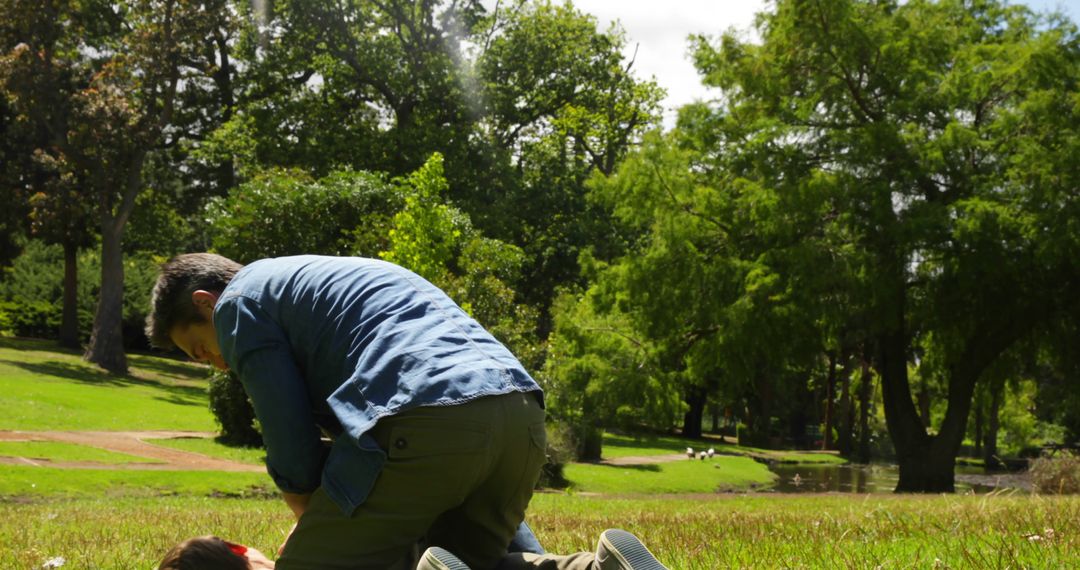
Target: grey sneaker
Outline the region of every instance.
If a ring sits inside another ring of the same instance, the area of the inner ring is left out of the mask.
[[[423,553],[417,566],[417,570],[470,570],[467,565],[453,554],[439,547],[430,547]]]
[[[596,551],[595,566],[600,570],[667,570],[644,545],[637,537],[627,531],[616,529],[608,529],[601,534]]]

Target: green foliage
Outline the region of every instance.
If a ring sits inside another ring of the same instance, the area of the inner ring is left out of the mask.
[[[1075,312],[1076,273],[1071,260],[1080,240],[1069,217],[1077,212],[1075,167],[1080,60],[1075,25],[1058,19],[1041,19],[1022,7],[996,1],[880,2],[857,0],[812,3],[782,0],[755,22],[762,42],[751,45],[732,31],[715,40],[696,38],[693,56],[707,83],[727,94],[716,106],[687,109],[680,122],[687,146],[704,154],[697,170],[709,176],[714,187],[733,196],[733,216],[712,218],[731,224],[742,259],[760,266],[750,268],[756,300],[795,301],[788,314],[808,316],[795,322],[822,323],[824,344],[860,346],[882,377],[886,417],[901,460],[901,486],[916,491],[925,483],[906,477],[921,462],[953,452],[963,437],[971,395],[978,380],[1001,356],[1048,323]],[[927,434],[913,401],[907,363],[924,339],[930,339],[950,402],[934,435]],[[681,200],[693,212],[705,212],[696,202]]]
[[[471,231],[467,216],[455,208],[443,203],[448,186],[444,175],[442,154],[434,153],[422,167],[407,177],[402,187],[406,194],[404,208],[393,217],[393,228],[389,233],[390,248],[379,254],[383,259],[406,267],[435,283],[445,282],[448,276],[449,264],[456,258],[465,234]]]
[[[0,303],[0,334],[4,334],[32,338],[43,338],[56,339],[60,323],[60,308],[55,304],[43,301],[30,300],[17,302],[9,301]]]
[[[21,336],[55,339],[58,333],[63,291],[63,253],[60,245],[47,245],[35,239],[26,243],[21,255],[4,271],[0,286],[0,299],[5,300],[6,308],[2,311],[7,313],[14,327],[13,332]],[[123,298],[123,329],[125,346],[145,349],[147,345],[143,330],[150,294],[155,281],[159,259],[147,253],[135,253],[125,256],[124,265],[126,286]],[[101,284],[101,267],[99,254],[95,251],[82,251],[78,257],[78,280],[77,294],[80,337],[85,340],[89,336]]]
[[[215,370],[210,375],[208,387],[209,407],[220,428],[218,441],[228,445],[254,447],[261,447],[263,442],[261,433],[256,426],[256,419],[253,407],[242,385],[234,374]]]
[[[273,169],[260,174],[253,179],[231,190],[227,197],[209,200],[205,212],[212,249],[243,264],[260,258],[302,254],[344,255],[357,252],[371,256],[385,246],[384,236],[389,226],[391,214],[400,206],[390,186],[378,175],[348,170],[336,171],[318,180],[297,171]]]
[[[139,194],[126,231],[125,250],[129,252],[142,251],[167,258],[185,251],[194,240],[194,229],[178,211],[165,192],[156,188],[151,188]],[[141,286],[142,282],[131,285]]]
[[[413,270],[444,290],[460,305],[513,351],[528,369],[535,370],[543,360],[543,352],[536,337],[537,310],[519,302],[511,285],[519,281],[526,258],[522,250],[512,245],[486,237],[473,227],[469,216],[449,203],[444,195],[448,186],[444,174],[442,156],[435,152],[422,167],[400,182],[400,192],[405,195],[405,206],[393,217],[393,228],[389,233],[389,248],[380,254],[382,258]]]
[[[589,431],[607,426],[631,427],[643,423],[663,428],[670,427],[683,410],[675,382],[678,376],[659,367],[653,347],[637,338],[625,314],[599,311],[596,305],[604,305],[603,294],[594,287],[580,299],[568,294],[558,299],[554,308],[555,326],[551,339],[543,376],[545,388],[548,392],[551,414],[574,428],[577,439],[579,457],[587,457],[600,451],[588,445]]]
[[[577,260],[582,250],[595,247],[603,258],[623,250],[626,238],[612,227],[609,211],[586,199],[588,178],[597,172],[609,175],[621,159],[639,142],[643,132],[657,125],[663,91],[652,81],[635,78],[632,61],[626,61],[626,38],[620,28],[598,29],[596,19],[571,5],[536,0],[493,14],[477,28],[490,37],[476,61],[476,72],[489,113],[483,123],[499,153],[501,173],[460,199],[484,230],[521,246],[529,258],[521,294],[531,303],[547,309],[562,286],[584,283]],[[543,326],[546,333],[551,321],[544,315]]]

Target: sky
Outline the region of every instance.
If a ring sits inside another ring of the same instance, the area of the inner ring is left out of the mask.
[[[765,0],[614,0],[574,0],[573,4],[581,11],[596,16],[601,30],[606,30],[612,21],[618,20],[627,35],[627,57],[631,57],[637,49],[634,69],[640,78],[653,77],[669,93],[664,101],[664,125],[669,128],[674,125],[675,109],[684,104],[697,100],[711,98],[709,90],[702,85],[695,69],[687,56],[687,36],[700,33],[716,36],[731,27],[749,31],[755,13],[765,8]],[[1038,12],[1058,8],[1076,22],[1080,22],[1080,0],[1012,0],[1024,4]],[[494,0],[484,0],[486,6],[494,5]]]

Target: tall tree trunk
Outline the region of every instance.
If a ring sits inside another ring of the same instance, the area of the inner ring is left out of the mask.
[[[978,457],[982,456],[984,407],[981,396],[977,396],[975,400],[974,411],[974,456]]]
[[[859,442],[857,460],[861,463],[869,463],[871,458],[869,420],[872,395],[873,377],[870,370],[868,359],[862,358],[862,364],[859,397]]]
[[[106,224],[102,229],[102,249],[101,286],[91,339],[85,355],[86,359],[115,374],[124,374],[128,372],[126,355],[123,348],[122,323],[124,272],[122,259],[121,242],[122,229],[117,229],[114,224]]]
[[[842,354],[843,364],[840,378],[841,382],[841,388],[839,408],[839,414],[837,419],[838,433],[837,449],[842,456],[851,457],[854,446],[853,438],[854,420],[854,413],[851,395],[851,358],[846,354]]]
[[[991,388],[991,399],[989,409],[987,416],[987,426],[985,436],[985,443],[983,454],[985,469],[992,470],[1001,468],[1001,462],[998,456],[997,443],[997,438],[1000,425],[1000,419],[999,414],[1004,395],[1004,382],[997,382]]]
[[[120,200],[115,206],[110,188],[101,190],[98,212],[100,218],[102,246],[101,288],[91,338],[84,357],[88,360],[115,374],[126,374],[128,370],[123,344],[122,324],[124,277],[122,250],[122,241],[126,224],[133,210],[137,196],[142,190],[142,170],[148,150],[142,149],[132,155]]]
[[[212,77],[218,89],[219,97],[219,103],[222,109],[222,123],[228,122],[232,117],[235,104],[232,80],[233,72],[230,57],[231,50],[227,38],[218,30],[215,34],[214,41],[219,53],[220,65]],[[223,193],[236,184],[235,160],[230,156],[219,165],[217,176],[221,186],[218,190]]]
[[[760,364],[755,371],[755,378],[754,382],[755,390],[756,413],[751,426],[752,442],[754,446],[767,448],[771,446],[772,421],[771,415],[773,390],[771,381],[768,375]]]
[[[720,433],[720,420],[719,416],[720,412],[720,408],[719,404],[714,402],[711,408],[711,417],[712,421],[711,424],[711,433]],[[721,436],[722,439],[722,433]]]
[[[828,372],[825,385],[825,401],[824,424],[824,431],[822,441],[822,449],[831,449],[833,444],[832,438],[834,409],[834,390],[836,378],[837,362],[836,352],[828,351]]]
[[[77,287],[78,283],[77,266],[77,259],[78,247],[70,241],[65,241],[63,245],[64,257],[64,268],[62,314],[59,336],[59,343],[63,348],[79,348],[78,310]]]
[[[577,460],[582,461],[599,461],[602,456],[602,443],[603,429],[594,423],[596,415],[593,411],[594,405],[587,397],[583,405],[580,423],[573,427],[577,441]]]
[[[684,415],[684,420],[682,434],[684,437],[695,438],[700,438],[702,435],[701,425],[703,420],[704,410],[707,399],[706,391],[703,387],[697,386],[692,386],[688,388],[685,400],[690,407]]]
[[[905,323],[906,301],[902,273],[898,267],[893,269],[896,277],[892,283],[893,289],[888,308],[881,316],[881,331],[876,337],[877,355],[876,364],[882,380],[883,403],[888,430],[896,451],[899,470],[899,479],[896,492],[950,492],[954,491],[953,472],[954,456],[943,456],[932,453],[934,440],[927,432],[913,401],[907,368],[907,336]]]

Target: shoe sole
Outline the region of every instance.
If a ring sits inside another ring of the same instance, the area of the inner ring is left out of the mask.
[[[626,531],[615,529],[610,529],[601,534],[600,540],[603,550],[605,550],[619,562],[621,570],[667,570],[636,536]],[[606,570],[611,567],[601,561],[602,567]]]
[[[424,555],[425,561],[429,567],[436,568],[440,570],[471,570],[468,566],[458,558],[444,549],[437,547],[432,547],[427,550]]]

